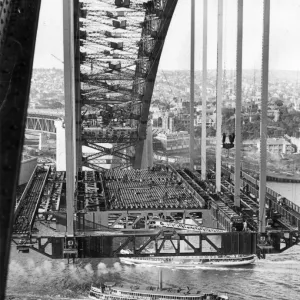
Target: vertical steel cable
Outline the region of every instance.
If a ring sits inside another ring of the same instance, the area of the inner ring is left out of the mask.
[[[243,47],[242,49],[243,43],[243,0],[237,0],[238,17],[237,22],[237,41],[236,64],[236,109],[235,132],[236,136],[235,143],[235,183],[234,198],[234,202],[235,206],[240,207],[240,179],[241,157],[241,118],[242,96],[242,57]]]
[[[265,206],[266,184],[267,158],[267,123],[268,89],[268,83],[269,61],[269,44],[270,22],[270,0],[264,0],[263,15],[263,30],[262,53],[262,61],[261,84],[261,105],[260,128],[260,173],[259,196],[259,232],[264,233],[265,231]]]

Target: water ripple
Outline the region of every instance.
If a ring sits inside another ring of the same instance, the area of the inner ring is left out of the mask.
[[[56,298],[62,300],[65,296],[69,299],[86,298],[91,284],[98,285],[102,282],[109,281],[124,282],[130,284],[157,285],[158,272],[157,268],[150,266],[120,264],[118,259],[87,259],[79,260],[76,265],[67,265],[65,260],[50,260],[36,253],[18,254],[12,249],[8,280],[8,295],[13,295],[15,299],[51,299]],[[260,260],[254,265],[247,267],[235,268],[217,267],[205,267],[189,269],[176,269],[172,266],[163,269],[164,285],[169,287],[188,286],[205,292],[216,291],[229,293],[231,300],[278,299],[286,300],[299,299],[300,289],[300,277],[298,272],[300,265],[300,251],[288,254],[280,254],[276,256],[268,256],[266,260]]]

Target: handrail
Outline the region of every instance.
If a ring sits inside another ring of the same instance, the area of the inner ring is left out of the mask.
[[[60,181],[59,182],[55,181],[54,185],[57,184],[59,184],[59,187],[57,187],[57,191],[56,189],[58,196],[56,206],[56,210],[59,210],[60,207],[61,193],[63,189],[63,185],[65,181],[65,178],[66,174],[64,171],[63,176],[62,178],[64,178]],[[51,198],[53,195],[52,193]]]
[[[299,206],[290,200],[286,199],[285,202],[286,205],[295,211],[300,214],[300,206]],[[245,179],[250,182],[254,185],[258,185],[258,180],[254,178],[250,175],[243,171],[242,170],[242,174]],[[276,192],[270,188],[268,187],[266,187],[266,193],[273,197],[277,199],[279,197],[283,197],[282,195]],[[227,168],[226,166],[223,166],[221,167],[230,172],[234,172],[232,170]],[[257,193],[253,193],[254,196],[258,197],[258,191]]]
[[[181,175],[170,165],[167,166],[171,169],[171,170],[177,174],[186,185],[189,191],[193,193],[194,192],[196,192],[196,193],[192,195],[200,202],[202,206],[205,206],[206,205],[206,201],[198,194],[192,186],[188,183],[186,179],[184,179],[182,175]]]
[[[51,171],[51,166],[49,166],[49,167],[43,181],[36,203],[35,207],[33,211],[32,217],[29,224],[30,226],[30,231],[32,227],[33,226],[33,222],[37,212],[39,206],[41,201],[42,196],[45,186],[45,184],[48,178]]]
[[[267,195],[266,196],[269,201],[271,201],[273,207],[284,217],[293,225],[294,225],[300,229],[300,217],[296,216],[293,212],[299,213],[300,215],[300,207],[291,201],[287,199],[284,201],[285,205],[293,210],[292,212],[291,212],[282,206],[278,203],[277,202],[277,198],[282,196],[268,187],[267,186],[266,191]],[[243,185],[244,185],[250,182],[253,185],[248,185],[249,190],[254,196],[258,198],[259,197],[259,193],[256,187],[253,186],[254,184],[257,185],[257,180],[248,174],[242,171],[243,176],[244,176],[247,181],[246,183],[242,178],[242,181]],[[226,167],[222,168],[226,169]],[[230,170],[227,169],[229,172]]]
[[[17,217],[21,206],[20,205],[21,203],[24,199],[25,198],[29,188],[30,187],[35,174],[38,167],[38,165],[36,165],[25,188],[21,196],[17,206],[15,209],[14,218],[14,223],[16,220],[16,215]]]
[[[216,200],[204,191],[202,187],[193,179],[191,180],[194,180],[197,185],[197,187],[201,189],[201,191],[203,191],[209,199],[209,201],[213,204],[212,207],[215,205],[229,220],[232,220],[232,218],[240,217],[235,211],[222,201],[220,200]],[[193,173],[191,174],[197,178],[199,178]],[[221,225],[225,228],[226,225],[225,225],[221,223]],[[222,202],[222,206],[220,205]],[[225,210],[224,208],[225,206],[226,208]],[[224,204],[224,207],[223,206]],[[214,214],[213,215],[214,217]]]

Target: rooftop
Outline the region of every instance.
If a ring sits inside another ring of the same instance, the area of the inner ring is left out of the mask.
[[[267,140],[267,144],[270,145],[280,145],[285,144],[289,145],[290,143],[283,138],[268,138]],[[258,144],[260,144],[260,141],[258,141]]]

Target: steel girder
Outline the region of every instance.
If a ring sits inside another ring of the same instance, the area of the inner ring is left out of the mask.
[[[55,119],[51,119],[46,116],[44,116],[44,118],[39,117],[35,117],[27,116],[26,121],[26,127],[24,128],[31,130],[48,133],[56,133],[56,128],[54,123],[55,121]]]
[[[91,257],[98,258],[129,257],[133,256],[137,257],[160,256],[195,256],[210,255],[255,254],[257,250],[256,245],[257,233],[253,232],[207,233],[198,233],[184,232],[173,230],[154,230],[142,231],[136,230],[132,233],[119,233],[104,228],[100,231],[90,232],[80,232],[78,235],[71,239],[75,241],[74,254],[76,253],[76,257],[85,258]],[[18,250],[25,251],[33,250],[53,259],[57,259],[68,258],[67,244],[68,238],[61,236],[45,236],[39,237],[33,236],[29,239],[25,240],[20,244],[15,240]],[[122,248],[131,250],[133,254],[127,254],[121,253]],[[51,246],[46,248],[47,244]],[[294,234],[290,233],[291,237]]]
[[[120,152],[116,151],[111,152],[109,151],[109,153],[105,153],[107,152],[105,151],[94,154],[88,155],[84,157],[84,161],[88,161],[93,160],[102,156],[109,155],[113,155],[118,157],[122,159],[131,159],[131,157],[130,156]],[[111,150],[108,148],[104,149],[106,150]]]
[[[128,1],[128,5],[124,5],[123,1],[103,0],[96,4],[91,1],[81,5],[80,33],[82,102],[88,114],[82,118],[83,130],[82,134],[83,140],[94,143],[128,143],[128,147],[139,139],[143,140],[146,136],[138,134],[143,126],[141,119],[141,106],[145,107],[150,104],[157,69],[165,36],[176,5],[177,1],[158,0],[145,2],[138,0]],[[120,103],[133,103],[133,106],[125,108],[120,115],[120,109],[116,109]],[[126,162],[133,163],[134,159],[134,150],[131,146],[132,157],[122,154],[121,158],[127,158]],[[131,128],[131,133],[124,136],[122,129],[125,123],[126,128]],[[110,112],[105,115],[98,112],[104,110],[103,105],[109,104],[110,108],[105,108]],[[149,107],[146,113],[148,120]],[[141,103],[148,100],[149,104]],[[98,153],[97,157],[105,154]],[[94,118],[90,117],[94,112]],[[111,129],[107,130],[108,124]],[[91,126],[95,128],[86,128]]]
[[[152,58],[150,70],[149,70],[146,82],[145,89],[142,100],[141,117],[139,124],[139,130],[138,134],[140,141],[137,145],[135,152],[135,157],[134,168],[141,168],[143,153],[144,141],[146,138],[147,125],[149,113],[155,80],[161,55],[164,43],[173,14],[177,4],[177,0],[165,0],[165,4],[164,9],[162,13],[162,19],[161,24],[159,30],[157,34],[156,42],[152,51]]]
[[[100,162],[99,158],[108,154],[117,156],[112,160],[120,165],[132,164],[132,156],[124,153],[125,149],[131,146],[137,139],[137,124],[140,114],[140,103],[141,95],[133,95],[134,91],[141,91],[134,86],[143,84],[143,77],[136,82],[136,66],[141,64],[137,61],[141,27],[140,23],[144,20],[144,14],[143,4],[138,1],[131,1],[129,11],[125,6],[123,13],[120,9],[119,3],[114,1],[101,1],[97,3],[87,3],[81,5],[81,29],[80,33],[81,43],[81,68],[82,102],[85,106],[82,115],[82,136],[84,144],[100,151],[83,158],[84,165],[101,170],[103,167],[96,167]],[[103,147],[98,147],[97,143],[122,144],[128,144],[118,151]],[[114,9],[119,6],[119,13]]]
[[[1,1],[0,12],[1,23],[0,24],[0,131],[0,154],[1,158],[0,179],[0,210],[1,214],[0,223],[0,298],[4,300],[9,257],[11,237],[15,204],[16,190],[20,167],[24,136],[27,110],[29,99],[30,86],[35,45],[40,6],[40,0],[29,1],[27,0]]]
[[[104,168],[98,165],[103,164],[114,164],[113,168],[119,167],[126,168],[133,164],[133,157],[123,152],[129,147],[134,145],[134,143],[130,143],[114,144],[113,148],[108,148],[104,147],[92,142],[85,140],[84,145],[93,149],[97,150],[99,152],[88,155],[82,157],[82,164],[87,167],[100,171],[107,170]],[[114,157],[110,159],[99,159],[102,157],[108,155]]]
[[[21,199],[15,212],[14,221],[13,233],[31,233],[34,222],[45,191],[45,187],[51,172],[51,167],[47,169],[36,168],[35,172],[33,176],[33,180],[27,185],[28,189],[25,194],[23,199]]]
[[[82,147],[81,124],[81,110],[82,104],[80,95],[81,91],[80,80],[80,24],[79,20],[80,12],[80,5],[79,0],[75,0],[74,3],[74,48],[75,52],[74,54],[75,62],[74,66],[75,80],[75,114],[76,122],[75,120],[76,143],[76,159],[78,170],[81,170],[82,166]]]

